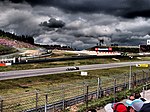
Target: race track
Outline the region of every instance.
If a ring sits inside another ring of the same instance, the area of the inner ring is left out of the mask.
[[[4,72],[0,72],[0,80],[5,80],[10,79],[21,78],[26,77],[39,76],[51,74],[55,74],[69,72],[76,72],[74,71],[66,71],[66,68],[68,68],[68,66],[64,67],[62,67],[48,68],[36,69],[24,70],[12,71]],[[143,63],[150,64],[150,61],[140,61],[136,62],[127,62],[115,63],[103,64],[99,64],[87,65],[77,66],[81,69],[77,71],[86,70],[92,70],[101,69],[114,68],[119,67],[130,66],[130,63],[133,67],[134,66],[137,64],[141,64]]]

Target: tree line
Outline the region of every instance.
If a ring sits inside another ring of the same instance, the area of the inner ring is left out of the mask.
[[[0,36],[3,37],[8,37],[8,38],[16,40],[26,42],[24,43],[29,43],[33,45],[34,43],[34,38],[32,36],[24,35],[19,36],[13,33],[6,32],[2,30],[0,30]]]

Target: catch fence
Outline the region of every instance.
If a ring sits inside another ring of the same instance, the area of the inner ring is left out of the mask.
[[[69,107],[76,104],[83,103],[88,107],[88,101],[93,100],[91,99],[96,99],[100,98],[104,96],[108,96],[114,94],[114,101],[115,103],[116,93],[123,90],[128,89],[129,85],[129,74],[120,74],[122,75],[118,75],[111,77],[107,77],[95,78],[81,81],[72,82],[72,84],[68,84],[62,85],[58,87],[54,86],[49,88],[45,91],[41,91],[27,92],[22,94],[7,96],[2,96],[0,99],[0,111],[3,112],[58,112],[66,110]],[[144,85],[150,83],[150,71],[148,70],[140,71],[139,71],[132,73],[131,78],[131,88],[135,88],[139,85]]]

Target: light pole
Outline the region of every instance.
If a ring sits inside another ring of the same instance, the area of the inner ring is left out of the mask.
[[[134,56],[129,56],[130,61],[130,65],[129,76],[129,91],[131,88],[131,80],[132,70],[131,66],[132,68],[131,64],[131,60],[133,57]]]

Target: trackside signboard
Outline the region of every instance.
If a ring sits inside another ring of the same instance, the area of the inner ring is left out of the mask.
[[[136,64],[136,67],[148,67],[150,65],[146,64]]]
[[[87,72],[81,72],[81,76],[87,76]]]
[[[147,40],[147,45],[150,45],[150,40]]]
[[[112,48],[110,47],[108,48],[95,48],[95,51],[112,51]]]

